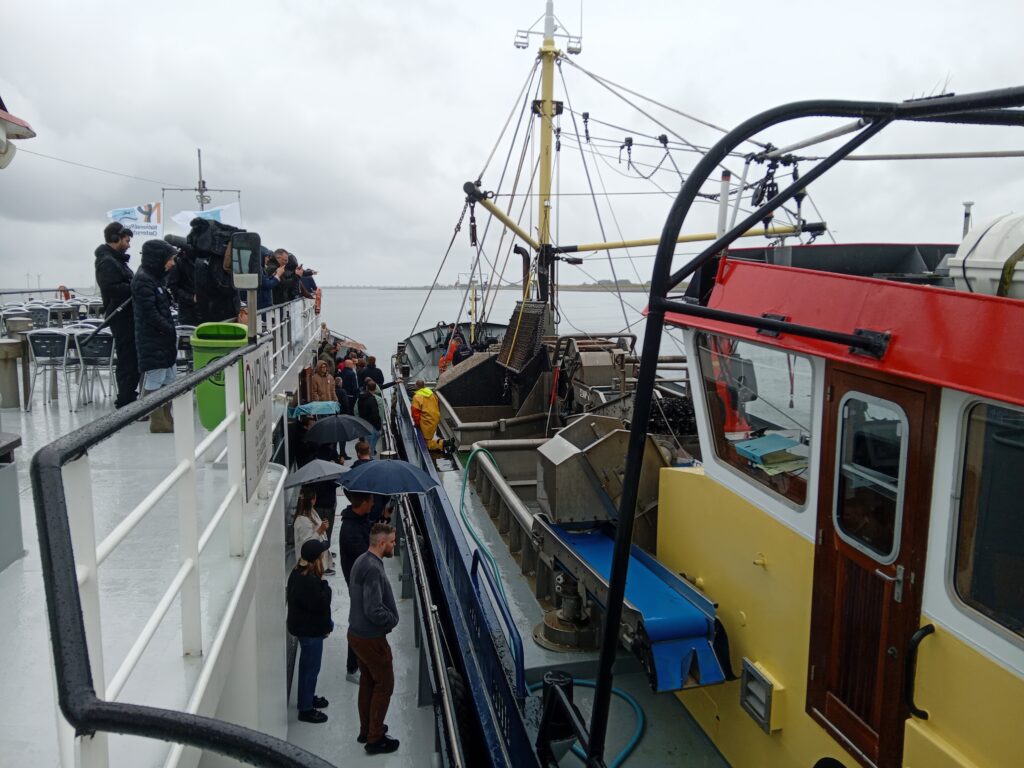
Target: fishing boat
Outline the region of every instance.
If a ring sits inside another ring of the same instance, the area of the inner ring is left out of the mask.
[[[399,501],[400,555],[386,567],[399,602],[395,693],[387,721],[403,745],[389,758],[365,756],[356,740],[354,696],[335,657],[322,674],[332,723],[318,727],[296,721],[289,682],[295,650],[285,631],[282,585],[294,555],[288,539],[296,494],[286,491],[296,418],[311,411],[308,381],[322,340],[314,303],[302,300],[264,310],[236,349],[117,413],[90,389],[64,411],[53,403],[3,420],[21,436],[5,442],[0,476],[19,496],[26,552],[0,571],[4,646],[14,659],[0,733],[0,758],[65,766],[253,764],[318,768],[355,762],[459,766],[610,765],[790,766],[1009,766],[1018,764],[1014,727],[1024,704],[1021,521],[1017,508],[1024,422],[1024,369],[1014,353],[1021,339],[1021,219],[1009,215],[965,227],[962,243],[816,245],[828,227],[803,217],[807,188],[891,123],[954,122],[999,128],[1023,124],[1024,88],[896,103],[819,101],[785,105],[755,116],[693,155],[660,236],[558,242],[557,152],[589,144],[583,113],[555,96],[556,75],[582,42],[560,29],[550,1],[542,21],[535,84],[523,89],[524,117],[538,143],[537,192],[476,178],[464,186],[463,216],[494,218],[492,237],[510,233],[497,250],[477,231],[468,286],[449,316],[417,328],[392,356],[397,385],[382,446],[426,471],[439,487]],[[559,269],[586,268],[587,254],[657,247],[644,323],[560,331]],[[683,145],[665,135],[648,166],[638,141],[620,141],[623,166],[639,180],[656,165],[673,166]],[[519,300],[508,318],[491,317],[505,253],[520,259]],[[843,120],[841,127],[778,147],[769,144],[773,128],[803,118]],[[175,410],[175,437],[151,435],[137,419],[167,404]],[[690,229],[697,201],[718,218],[710,233]],[[426,435],[416,414],[435,397],[438,427]],[[336,623],[348,611],[343,581],[333,576]],[[680,242],[701,248],[684,266],[672,262]],[[845,143],[817,158],[800,151],[840,139]],[[536,211],[535,229],[517,213],[524,200]],[[762,239],[750,248],[735,247],[740,236]]]
[[[394,373],[423,379],[420,390],[398,392],[394,426],[403,456],[435,475],[445,492],[419,501],[415,513],[459,685],[472,703],[475,759],[499,765],[555,764],[568,742],[591,763],[764,766],[1011,766],[1018,761],[1011,714],[1024,708],[1022,519],[1014,504],[1024,455],[1024,369],[1011,350],[1021,343],[1023,219],[1006,214],[972,227],[968,205],[961,243],[814,244],[827,227],[800,214],[810,185],[845,159],[874,159],[857,150],[885,127],[903,121],[1020,127],[1024,88],[893,103],[818,101],[784,105],[748,119],[707,150],[683,181],[657,245],[641,349],[629,329],[559,332],[556,264],[578,254],[646,244],[644,240],[567,245],[552,238],[551,218],[562,204],[550,183],[560,143],[570,142],[556,117],[572,112],[567,97],[555,99],[552,82],[568,58],[555,44],[556,21],[549,2],[540,54],[540,98],[526,100],[539,131],[538,190],[497,205],[504,191],[479,179],[465,184],[466,206],[486,209],[523,257],[522,295],[499,340],[433,379],[408,360],[409,339],[395,351]],[[841,126],[788,145],[771,144],[773,127],[818,118],[845,119]],[[717,232],[695,236],[685,230],[698,202],[712,198],[719,208]],[[413,418],[424,397],[437,399],[437,429],[417,429]],[[534,232],[510,213],[521,200],[537,200]],[[679,242],[709,241],[682,268],[672,260]],[[681,354],[660,355],[667,329],[682,333]],[[633,712],[609,704],[615,685],[627,691]],[[841,138],[846,142],[818,157],[800,151]],[[743,235],[769,238],[765,246],[736,248]],[[746,157],[739,182],[726,166]],[[890,160],[959,156],[910,153]],[[496,249],[472,240],[476,258]]]

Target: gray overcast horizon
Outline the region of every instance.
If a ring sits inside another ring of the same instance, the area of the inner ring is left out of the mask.
[[[185,0],[174,4],[42,0],[5,7],[0,33],[0,92],[10,112],[29,121],[38,134],[0,175],[0,288],[64,284],[85,288],[93,284],[93,255],[109,209],[161,200],[161,186],[194,186],[197,148],[202,148],[204,176],[209,187],[240,188],[243,223],[272,247],[285,247],[321,273],[320,284],[424,285],[433,280],[463,205],[462,183],[477,178],[534,62],[539,36],[523,51],[512,47],[514,31],[530,26],[544,11],[543,0],[473,3],[448,0],[395,0],[389,3],[255,1],[246,3]],[[1022,84],[1024,3],[863,2],[852,4],[583,0],[581,67],[725,129],[777,103],[814,98],[898,100],[949,91],[963,93]],[[1019,209],[1024,198],[1024,158],[933,162],[846,163],[812,186],[811,195],[838,241],[958,242],[963,201],[973,200],[978,221]],[[601,224],[609,240],[658,236],[679,181],[669,167],[645,182],[618,160],[614,142],[666,132],[569,66],[562,66],[573,110],[592,114],[590,133],[605,143],[604,156],[588,155],[593,184],[601,192],[647,191],[601,203]],[[864,152],[1024,149],[1022,129],[897,125],[866,145]],[[557,243],[601,241],[594,205],[587,197],[566,195],[556,207]],[[560,192],[587,192],[569,112],[561,118]],[[716,131],[647,104],[645,108],[672,131],[703,147],[717,139]],[[468,270],[473,255],[464,226],[440,279],[449,283]],[[607,256],[589,254],[582,273],[562,272],[564,283],[611,277]],[[820,121],[765,133],[776,146],[841,124]],[[198,207],[191,193],[166,193],[165,233],[185,233],[169,220],[175,212]],[[619,278],[649,277],[651,249],[640,249],[634,262],[615,260]],[[571,33],[580,31],[580,3],[556,1],[555,12]],[[483,178],[486,190],[497,187],[508,144],[500,147]],[[154,181],[132,180],[28,154],[37,152]],[[713,229],[714,206],[706,204],[685,231]],[[632,159],[655,166],[662,151],[637,146]],[[673,149],[674,161],[692,168],[694,154]],[[486,243],[489,259],[499,254],[494,230]],[[234,202],[234,194],[213,194],[212,206]],[[137,267],[140,239],[130,250]],[[505,277],[519,279],[515,261]],[[478,209],[481,235],[487,217]]]

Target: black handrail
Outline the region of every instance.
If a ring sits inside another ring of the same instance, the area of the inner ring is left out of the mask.
[[[929,713],[917,707],[914,700],[917,658],[919,647],[924,638],[935,632],[934,624],[927,624],[914,632],[909,641],[905,664],[905,670],[904,691],[906,703],[909,711],[913,716],[923,720],[929,719]]]
[[[736,229],[749,227],[747,220],[715,241],[685,267],[672,274],[672,262],[681,228],[703,185],[710,179],[720,163],[743,142],[774,125],[805,117],[859,117],[868,120],[865,128],[788,188],[778,194],[751,215],[755,223],[805,187],[809,176],[812,181],[893,121],[916,120],[982,124],[1024,125],[1024,112],[1010,108],[1024,106],[1024,86],[1001,90],[896,103],[829,100],[795,102],[762,112],[737,126],[708,150],[685,181],[671,209],[662,232],[653,267],[640,369],[636,386],[632,422],[615,539],[590,730],[589,765],[598,765],[603,757],[613,681],[613,665],[616,653],[641,466],[662,334],[670,291],[682,280],[711,259],[737,237]]]
[[[59,706],[66,720],[75,728],[78,735],[92,735],[99,731],[154,738],[212,751],[249,763],[287,768],[331,768],[331,764],[300,747],[267,734],[220,720],[168,709],[102,700],[96,694],[88,652],[61,468],[129,424],[198,385],[202,381],[222,371],[259,347],[259,343],[237,349],[211,364],[127,406],[90,423],[41,448],[31,459],[31,476]]]

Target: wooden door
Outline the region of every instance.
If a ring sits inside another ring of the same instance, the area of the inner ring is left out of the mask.
[[[900,765],[907,712],[904,693],[905,657],[909,638],[919,625],[938,410],[938,388],[832,364],[827,370],[820,487],[817,518],[807,712],[863,764],[883,768]]]

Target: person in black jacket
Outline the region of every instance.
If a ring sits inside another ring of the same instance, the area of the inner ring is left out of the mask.
[[[113,222],[104,228],[105,243],[95,249],[95,279],[103,301],[105,315],[113,335],[117,359],[116,370],[117,394],[114,407],[120,408],[136,400],[139,376],[132,311],[130,305],[118,311],[131,296],[132,269],[128,265],[132,231],[118,222]]]
[[[368,550],[371,525],[369,516],[373,506],[373,497],[367,493],[345,492],[350,504],[342,511],[339,533],[339,549],[342,571],[346,584],[348,584],[352,567],[358,557]],[[346,669],[346,679],[353,683],[359,683],[358,663],[353,649],[349,646]]]
[[[297,261],[284,249],[278,249],[273,253],[279,267],[283,267],[283,271],[278,278],[278,285],[273,287],[273,304],[281,304],[289,302],[298,297],[299,293],[299,277],[296,273],[298,266]]]
[[[312,723],[324,723],[329,718],[320,710],[328,706],[327,700],[314,694],[322,659],[324,639],[332,632],[334,625],[331,616],[331,605],[332,593],[330,586],[322,577],[324,572],[321,555],[329,546],[327,542],[317,539],[310,539],[302,545],[299,559],[289,576],[286,591],[288,632],[297,638],[300,648],[298,668],[297,695],[298,720]]]
[[[141,267],[131,283],[139,370],[142,375],[143,394],[151,393],[176,379],[177,338],[175,325],[171,313],[171,296],[165,285],[167,273],[173,268],[178,249],[163,240],[149,240],[143,245]],[[150,421],[150,432],[173,432],[169,405],[164,405],[153,412]]]
[[[196,326],[197,322],[195,278],[195,258],[187,248],[182,248],[178,254],[175,265],[170,271],[167,278],[167,286],[178,311],[177,321],[179,325]]]

